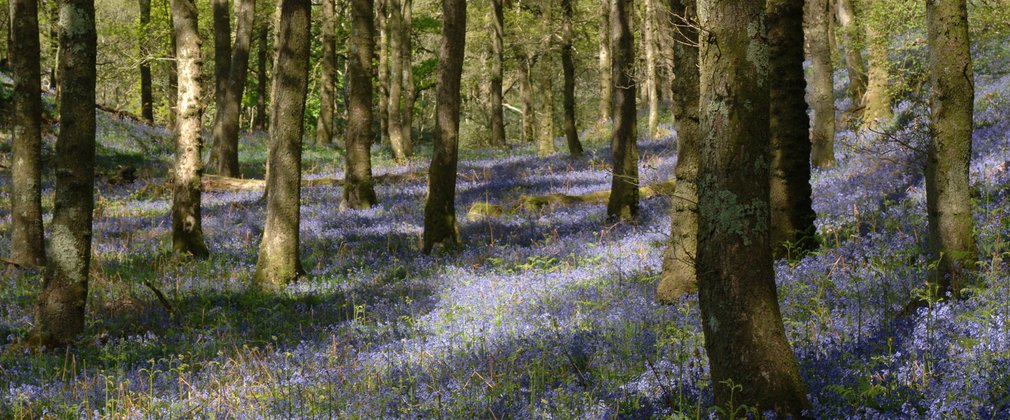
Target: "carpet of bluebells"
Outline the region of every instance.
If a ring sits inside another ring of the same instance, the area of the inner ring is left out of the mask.
[[[168,131],[99,115],[100,169],[87,338],[73,351],[33,352],[18,344],[31,326],[33,299],[41,286],[37,272],[5,269],[0,286],[0,417],[112,417],[373,418],[386,417],[513,418],[708,417],[715,412],[695,295],[670,306],[657,305],[654,290],[670,223],[667,198],[644,199],[638,224],[608,225],[603,205],[588,204],[533,210],[515,208],[522,195],[580,194],[609,188],[609,153],[602,146],[580,161],[562,155],[535,157],[530,148],[473,154],[460,164],[457,204],[466,248],[459,252],[425,256],[418,251],[426,186],[423,175],[377,184],[380,206],[362,211],[340,209],[340,186],[304,188],[301,233],[305,277],[280,294],[256,294],[249,285],[265,215],[260,192],[204,194],[204,227],[213,256],[205,261],[178,260],[170,255],[170,204],[164,182],[172,151]],[[972,191],[981,264],[978,279],[966,301],[933,304],[901,318],[902,307],[923,292],[931,261],[923,257],[926,228],[922,159],[928,114],[920,99],[899,103],[894,127],[857,134],[839,127],[837,167],[814,173],[813,183],[823,250],[796,261],[776,263],[782,313],[818,418],[1008,418],[1010,412],[1010,286],[1004,261],[1010,254],[1010,80],[1005,62],[977,75]],[[643,185],[669,180],[676,161],[675,136],[640,141]],[[305,146],[307,177],[342,177],[340,151]],[[264,134],[243,138],[245,173],[262,173]],[[405,166],[378,159],[375,174],[408,174],[424,170],[423,157]],[[140,167],[137,183],[112,185],[117,164]],[[9,208],[0,209],[0,256],[9,252]],[[502,205],[500,216],[466,212],[478,203]],[[0,171],[0,203],[9,200],[9,174]],[[145,281],[166,293],[172,310],[160,304]],[[840,74],[835,91],[842,98],[846,81]],[[52,208],[51,185],[43,205]]]

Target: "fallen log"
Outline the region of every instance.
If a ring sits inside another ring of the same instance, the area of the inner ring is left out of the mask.
[[[259,179],[246,179],[226,177],[207,174],[202,177],[201,187],[203,192],[234,192],[263,190],[266,186],[265,180]],[[398,174],[390,174],[380,175],[373,177],[374,182],[395,182],[412,181],[420,179],[426,176],[426,172],[417,171]],[[343,178],[319,178],[315,179],[302,179],[302,188],[311,187],[343,185],[344,181]]]
[[[470,206],[466,217],[471,220],[487,217],[497,217],[506,213],[513,214],[520,209],[529,210],[540,210],[546,207],[564,207],[582,204],[602,204],[608,202],[610,194],[610,190],[603,190],[580,195],[570,195],[554,193],[543,196],[520,196],[518,203],[506,210],[503,206],[491,204],[484,202],[477,202]],[[640,198],[649,199],[661,195],[672,195],[674,191],[675,181],[671,180],[666,182],[640,187],[639,190]]]

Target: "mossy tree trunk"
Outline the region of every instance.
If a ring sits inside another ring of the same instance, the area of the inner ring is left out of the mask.
[[[611,37],[610,16],[613,6],[613,0],[599,0],[600,7],[599,44],[598,66],[600,87],[599,114],[599,119],[601,123],[609,122],[612,116],[613,98],[613,86],[611,70]]]
[[[219,175],[238,178],[242,176],[238,156],[238,144],[241,103],[245,88],[247,78],[250,48],[255,14],[255,0],[237,0],[237,18],[235,34],[235,41],[228,59],[232,62],[227,66],[229,73],[226,80],[223,101],[218,102],[213,128],[213,134],[216,159],[212,159],[212,164],[216,165],[215,170]]]
[[[11,190],[10,203],[12,231],[11,244],[11,261],[22,266],[41,266],[45,264],[45,250],[41,198],[41,120],[42,116],[40,47],[37,0],[10,0],[10,56],[14,86],[13,92]]]
[[[883,0],[866,0],[863,4],[867,5],[867,12],[868,16],[865,27],[868,47],[868,75],[866,92],[863,99],[863,122],[869,128],[877,127],[881,122],[889,122],[892,117],[891,98],[889,87],[890,72],[888,58],[889,29],[883,26],[887,20],[887,3]]]
[[[337,63],[336,50],[336,13],[335,0],[322,0],[320,21],[321,27],[322,56],[320,60],[320,106],[315,135],[315,143],[322,145],[328,145],[333,143],[334,133],[334,123],[336,96],[335,92],[336,86]]]
[[[460,91],[466,36],[466,0],[444,0],[442,4],[443,18],[443,27],[439,58],[436,92],[436,129],[433,154],[429,172],[428,195],[425,207],[422,251],[429,254],[436,245],[451,248],[459,247],[462,242],[458,223],[455,212],[455,189],[457,169],[460,111]]]
[[[379,135],[381,144],[386,145],[390,145],[388,112],[389,90],[389,39],[388,16],[388,4],[389,0],[374,0],[376,11],[375,17],[378,34],[378,52],[376,72],[378,101],[378,115],[380,131]]]
[[[555,128],[554,121],[554,85],[553,60],[546,54],[541,56],[535,69],[535,88],[538,94],[535,103],[537,108],[535,113],[537,145],[538,154],[544,156],[552,154],[556,151],[554,139]]]
[[[304,114],[308,83],[310,44],[311,0],[282,0],[279,4],[280,14],[277,43],[279,48],[275,59],[270,122],[269,167],[267,178],[267,207],[266,222],[255,271],[254,282],[261,289],[278,289],[297,278],[302,272],[299,251],[301,164],[301,147],[304,130]]]
[[[972,215],[969,178],[970,162],[972,151],[974,85],[967,17],[966,0],[937,0],[926,2],[929,55],[931,131],[932,140],[929,146],[926,167],[927,204],[929,231],[929,248],[935,258],[941,259],[933,280],[932,290],[935,298],[943,298],[948,291],[957,298],[968,279],[977,259],[977,252]]]
[[[648,102],[648,121],[646,137],[651,139],[655,136],[658,129],[659,115],[658,63],[657,40],[658,33],[656,26],[657,25],[655,0],[644,0],[645,12],[643,18],[643,25],[642,29],[645,57],[645,81],[646,95]]]
[[[821,168],[829,168],[835,165],[834,148],[834,139],[835,123],[834,116],[832,51],[829,42],[830,22],[833,18],[830,0],[808,0],[805,14],[806,26],[806,34],[812,66],[811,97],[813,113],[810,137],[812,144],[811,160],[814,166]]]
[[[699,17],[706,34],[700,37],[700,113],[701,157],[699,171],[699,226],[697,268],[702,322],[716,405],[727,411],[745,405],[760,412],[774,409],[779,415],[799,417],[810,407],[794,355],[785,336],[775,283],[769,231],[769,57],[765,25],[765,0],[702,0],[699,4]]]
[[[804,252],[816,248],[815,214],[812,207],[812,192],[810,181],[811,142],[809,136],[810,123],[805,98],[805,82],[803,64],[804,24],[804,0],[767,0],[769,56],[771,174],[770,195],[771,219],[771,240],[774,258],[791,257],[790,251]]]
[[[862,34],[853,4],[853,0],[836,0],[836,15],[843,36],[845,64],[849,80],[848,90],[853,106],[859,106],[866,91],[867,77],[861,51],[863,44]]]
[[[93,0],[62,0],[59,5],[61,19],[59,25],[60,54],[58,71],[61,95],[59,102],[61,125],[57,141],[53,171],[56,175],[55,198],[48,256],[43,285],[36,304],[35,322],[29,340],[38,345],[55,346],[71,344],[84,330],[85,311],[91,260],[92,229],[94,200],[96,131],[95,104],[97,34],[95,27],[95,12]]]
[[[403,79],[402,74],[404,65],[402,52],[403,46],[403,39],[402,4],[401,0],[386,0],[389,11],[386,28],[388,41],[388,62],[389,68],[387,113],[389,138],[394,158],[400,162],[405,162],[408,157],[405,150],[402,127],[402,91]]]
[[[492,31],[491,37],[492,59],[490,79],[491,99],[491,130],[490,145],[494,147],[506,147],[504,120],[503,95],[503,77],[504,45],[503,41],[504,31],[504,23],[503,0],[491,0],[491,7],[492,17],[491,21]]]
[[[577,157],[583,155],[584,150],[578,135],[576,124],[575,70],[573,36],[574,7],[571,0],[561,0],[563,16],[561,56],[564,78],[563,94],[564,116],[564,130],[570,156]]]
[[[371,167],[370,148],[374,138],[372,127],[373,120],[372,103],[373,92],[372,77],[372,58],[374,51],[374,5],[372,0],[351,0],[352,13],[349,59],[347,72],[349,96],[346,144],[346,179],[344,187],[344,206],[356,209],[369,208],[377,203]]]
[[[522,138],[525,143],[532,143],[535,136],[534,123],[534,114],[533,85],[531,73],[532,61],[528,55],[520,48],[516,48],[517,69],[519,74],[520,94],[522,106]]]
[[[633,2],[629,0],[616,0],[611,12],[612,54],[612,66],[614,101],[614,125],[611,143],[613,171],[611,193],[607,208],[607,219],[613,221],[624,219],[637,219],[639,210],[637,130],[636,125],[636,83],[634,75],[635,51],[631,22],[634,11]]]
[[[404,154],[408,157],[413,156],[413,115],[416,93],[412,68],[413,64],[413,41],[412,36],[413,14],[413,0],[402,0],[402,15],[403,25],[401,50],[402,58],[402,105],[400,127]]]
[[[140,22],[140,27],[138,33],[138,42],[140,46],[140,62],[139,67],[141,86],[141,116],[147,124],[154,124],[153,104],[152,79],[149,57],[150,59],[150,51],[147,34],[150,29],[151,11],[151,0],[139,0]]]
[[[671,200],[671,230],[670,241],[664,255],[663,270],[657,293],[661,302],[672,303],[684,294],[698,289],[695,267],[698,229],[697,182],[699,159],[699,112],[698,108],[699,94],[697,8],[697,0],[672,0],[671,9],[677,29],[674,35],[673,69],[676,76],[672,81],[673,109],[676,121],[677,137],[677,164],[675,170],[676,181],[674,194]]]
[[[209,253],[203,239],[201,208],[201,181],[203,166],[201,158],[202,140],[201,136],[203,97],[200,81],[202,64],[198,26],[197,8],[194,0],[172,0],[172,9],[175,38],[177,42],[176,54],[179,77],[177,113],[175,135],[175,160],[173,178],[173,199],[172,212],[174,253],[181,255],[191,255],[199,258],[206,257]]]

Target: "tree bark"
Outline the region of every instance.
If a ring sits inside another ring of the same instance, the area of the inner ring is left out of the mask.
[[[29,340],[37,345],[58,346],[70,344],[83,332],[91,257],[95,170],[95,132],[96,46],[95,12],[93,0],[64,0],[59,3],[60,13],[59,31],[60,49],[59,68],[61,128],[58,137],[53,171],[56,175],[55,198],[49,251],[43,286],[36,305],[35,323]]]
[[[269,24],[263,23],[259,30],[259,46],[257,59],[258,63],[257,73],[257,85],[256,118],[253,127],[259,130],[266,130],[268,117],[266,107],[267,91],[266,87],[268,83],[267,70],[268,34]]]
[[[926,2],[929,55],[931,136],[926,167],[927,202],[930,251],[940,262],[933,277],[931,290],[934,298],[945,298],[948,292],[959,298],[961,289],[970,278],[970,272],[974,269],[978,254],[974,234],[969,177],[972,148],[974,86],[966,5],[966,0],[938,0]]]
[[[372,127],[373,120],[372,105],[373,90],[372,79],[372,60],[374,52],[374,0],[351,0],[352,14],[349,61],[348,65],[349,113],[346,144],[346,180],[344,188],[344,204],[348,207],[356,209],[365,209],[377,204],[371,168],[370,147],[374,138]]]
[[[197,10],[194,0],[172,0],[172,8],[175,36],[177,43],[176,53],[179,75],[177,126],[175,130],[176,144],[176,152],[173,179],[173,203],[172,207],[173,247],[175,253],[181,255],[190,255],[200,258],[206,257],[209,253],[204,241],[202,230],[201,201],[201,181],[203,166],[201,157],[202,141],[202,91],[200,82],[202,65]]]
[[[335,93],[337,68],[336,49],[336,13],[335,0],[323,0],[321,10],[322,56],[320,70],[320,106],[315,135],[316,143],[322,145],[328,145],[333,143],[334,131],[334,122],[336,97]]]
[[[520,89],[520,93],[522,105],[522,138],[524,143],[533,143],[535,136],[534,123],[534,114],[533,86],[531,72],[531,61],[528,55],[518,47],[517,60],[517,66],[519,74]]]
[[[167,73],[168,77],[167,95],[170,108],[168,115],[168,124],[174,132],[177,125],[178,99],[178,63],[176,55],[177,44],[175,34],[174,23],[174,19],[171,12],[171,7],[169,4],[168,17],[169,50],[167,54],[169,57]]]
[[[491,135],[490,144],[494,147],[506,147],[504,120],[503,95],[503,63],[504,45],[503,41],[504,29],[504,23],[503,0],[491,0],[491,7],[492,17],[491,21],[492,31],[491,37],[492,53],[492,59],[490,79],[491,91]]]
[[[389,67],[387,115],[388,121],[388,131],[389,139],[394,158],[399,162],[406,162],[407,156],[404,151],[401,115],[403,58],[402,51],[402,12],[400,0],[386,0],[389,13],[386,26],[388,44],[388,63]]]
[[[579,139],[576,124],[575,70],[573,38],[573,29],[574,11],[572,0],[561,0],[561,5],[564,16],[562,31],[562,43],[561,58],[564,76],[564,85],[563,89],[564,101],[564,130],[569,153],[573,157],[579,157],[583,155],[584,149]]]
[[[555,152],[554,133],[555,129],[554,122],[554,94],[552,61],[549,55],[542,55],[537,63],[535,80],[536,88],[539,94],[535,104],[537,108],[535,114],[537,125],[537,135],[538,155],[545,156]],[[547,22],[552,21],[548,18]]]
[[[413,156],[413,112],[416,99],[416,92],[412,68],[413,60],[413,44],[412,33],[413,11],[413,0],[402,0],[403,11],[402,16],[403,21],[402,42],[402,78],[403,106],[401,113],[401,120],[402,142],[404,153],[407,157]]]
[[[219,175],[231,177],[241,177],[241,172],[238,156],[238,144],[241,103],[248,74],[249,55],[255,14],[255,0],[238,0],[237,20],[234,45],[230,57],[231,62],[228,66],[229,73],[226,82],[223,101],[218,101],[213,130],[214,142],[217,160],[212,159],[212,163],[216,165],[216,171]]]
[[[215,71],[214,84],[215,88],[214,93],[216,110],[222,108],[227,100],[227,92],[228,78],[230,73],[231,45],[230,0],[212,0],[214,39],[214,67]],[[218,139],[219,123],[215,117],[213,141],[208,166],[215,171],[219,166],[218,161],[220,160]]]
[[[152,84],[152,79],[149,59],[150,55],[147,33],[150,29],[151,9],[151,0],[139,0],[140,16],[140,27],[138,39],[140,46],[140,53],[141,57],[139,68],[141,83],[141,115],[144,121],[148,124],[154,124]]]
[[[40,92],[41,82],[40,49],[37,0],[10,0],[10,30],[9,37],[11,67],[14,85],[13,90],[11,186],[11,219],[12,227],[11,250],[11,261],[22,266],[41,266],[45,264],[45,249],[41,200],[41,130],[42,105]]]
[[[868,75],[867,88],[863,101],[863,120],[865,125],[870,128],[876,127],[879,123],[889,121],[892,117],[890,93],[888,89],[890,74],[888,59],[888,53],[889,31],[882,26],[886,18],[879,15],[888,13],[882,0],[868,0],[864,3],[868,6],[869,11],[872,15],[867,19],[866,32],[866,39],[868,43]]]
[[[867,78],[861,53],[863,44],[861,31],[856,18],[856,12],[853,6],[853,0],[837,0],[837,18],[842,30],[843,40],[845,51],[844,55],[849,82],[848,91],[854,106],[859,106],[866,91]]]
[[[49,0],[45,2],[46,6],[45,12],[48,13],[49,21],[49,47],[51,60],[49,71],[49,88],[58,94],[60,90],[59,87],[59,70],[60,48],[58,33],[59,33],[59,4],[58,0]]]
[[[275,59],[270,122],[269,169],[267,175],[267,209],[266,222],[253,281],[261,289],[280,289],[302,274],[299,250],[301,159],[301,146],[304,129],[303,119],[308,83],[310,44],[311,0],[281,0],[279,25],[277,36],[278,52]]]
[[[636,84],[634,74],[635,55],[633,34],[631,30],[631,21],[634,10],[632,0],[616,0],[611,15],[612,49],[612,66],[615,118],[611,146],[613,163],[612,192],[608,202],[607,213],[608,220],[613,221],[626,218],[637,219],[639,207],[638,184],[638,159],[636,119]]]
[[[801,417],[810,406],[794,355],[785,336],[775,284],[769,233],[769,73],[769,57],[764,20],[766,2],[759,0],[702,0],[699,4],[699,16],[706,35],[700,37],[700,128],[702,147],[699,174],[699,228],[697,266],[700,307],[716,405],[727,411],[745,405],[758,412],[774,410],[783,416]]]
[[[378,34],[378,55],[376,73],[378,92],[378,115],[380,131],[379,141],[384,145],[390,145],[389,128],[388,106],[389,98],[389,37],[387,0],[375,0],[376,9],[376,23]]]
[[[812,155],[811,160],[814,166],[820,168],[829,168],[835,165],[834,148],[834,134],[835,128],[834,113],[832,52],[829,45],[829,23],[833,15],[830,0],[808,0],[805,14],[806,24],[806,34],[809,47],[812,71],[811,90],[811,106],[813,113],[811,128]]]
[[[429,172],[429,189],[425,209],[422,251],[429,254],[435,245],[451,248],[460,247],[462,242],[459,226],[455,212],[455,188],[457,172],[458,145],[460,114],[460,91],[466,36],[466,0],[444,0],[442,4],[443,14],[443,28],[439,59],[436,92],[436,117],[437,129],[434,140],[434,149]]]
[[[599,0],[601,15],[599,31],[599,56],[598,67],[600,75],[600,86],[599,119],[602,124],[610,121],[612,117],[613,97],[613,86],[611,68],[611,38],[610,17],[613,7],[613,0]]]
[[[803,65],[804,23],[804,0],[767,0],[769,55],[771,176],[770,193],[771,223],[770,234],[774,258],[797,257],[789,252],[796,251],[801,253],[815,249],[817,245],[815,222],[816,216],[812,207],[812,192],[810,180],[811,143],[809,137],[810,122],[805,99],[805,82]]]
[[[674,303],[681,295],[697,290],[697,280],[695,268],[698,229],[697,182],[700,153],[699,111],[698,106],[699,97],[697,0],[672,0],[671,7],[675,26],[673,63],[675,76],[672,83],[673,105],[677,135],[677,162],[675,170],[676,181],[675,190],[671,202],[671,229],[670,242],[664,254],[663,271],[657,294],[661,302]]]
[[[658,64],[657,55],[657,50],[656,9],[655,0],[645,0],[645,13],[643,19],[643,39],[645,55],[646,75],[646,86],[648,103],[649,107],[648,114],[648,130],[647,137],[650,139],[654,138],[658,129],[659,117],[659,97],[657,68]]]

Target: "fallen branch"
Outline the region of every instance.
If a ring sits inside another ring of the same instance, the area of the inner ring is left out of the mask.
[[[539,210],[545,207],[564,207],[582,204],[603,204],[609,200],[610,190],[603,190],[580,195],[570,195],[554,193],[543,196],[521,196],[518,203],[511,207],[510,214],[519,209],[532,210]],[[484,217],[496,217],[506,213],[505,207],[484,202],[478,202],[470,206],[467,218],[474,219]],[[641,199],[649,199],[661,195],[672,195],[674,191],[675,181],[672,180],[656,184],[640,187],[639,194]]]
[[[259,179],[245,179],[225,177],[216,175],[203,175],[201,184],[203,192],[219,192],[250,191],[263,190],[266,186],[266,181]],[[398,174],[389,174],[374,176],[373,178],[374,182],[393,182],[412,181],[420,179],[426,176],[426,172],[417,171]],[[302,179],[302,188],[309,187],[343,185],[345,179],[341,178],[319,178],[315,179]]]
[[[150,282],[145,280],[144,283],[156,296],[162,305],[170,314],[174,314],[174,310],[173,308],[163,293],[158,289]]]

